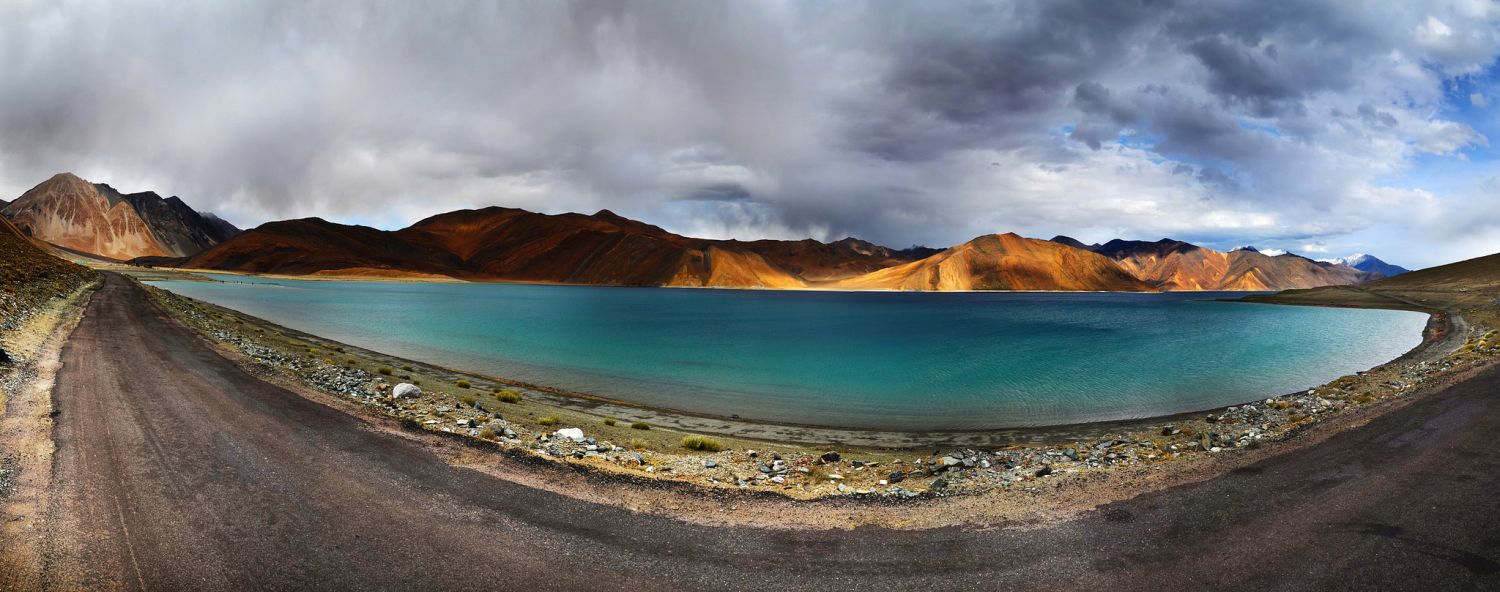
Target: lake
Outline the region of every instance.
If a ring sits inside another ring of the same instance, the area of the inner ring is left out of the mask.
[[[225,282],[155,281],[147,283],[314,334],[402,357],[485,374],[686,412],[815,425],[905,430],[956,430],[1063,424],[1154,416],[1230,405],[1300,390],[1394,359],[1419,343],[1427,315],[1409,312],[1281,306],[1211,301],[1238,293],[876,293],[630,288],[494,284],[306,281],[209,275]]]

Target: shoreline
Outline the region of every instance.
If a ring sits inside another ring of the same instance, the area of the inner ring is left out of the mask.
[[[644,481],[706,494],[768,494],[800,504],[821,500],[965,499],[1003,501],[997,517],[1036,516],[1038,497],[1082,503],[1070,496],[1043,495],[1042,485],[1077,487],[1102,503],[1119,495],[1096,490],[1127,476],[1161,487],[1218,474],[1246,458],[1278,453],[1310,431],[1326,438],[1351,421],[1403,403],[1411,394],[1500,354],[1500,345],[1481,352],[1444,352],[1473,340],[1454,320],[1459,313],[1430,312],[1422,343],[1395,360],[1309,390],[1233,406],[1137,420],[960,433],[887,434],[792,427],[735,420],[744,429],[721,436],[730,421],[678,415],[531,388],[341,344],[156,288],[145,287],[162,309],[244,366],[285,385],[300,384],[303,392],[373,421],[394,422],[410,436],[452,441],[454,462],[478,466],[501,463],[579,471],[637,490]],[[408,371],[425,392],[419,401],[394,400],[382,391],[398,380],[364,371],[381,363]],[[678,445],[678,438],[714,433],[724,452],[691,451]],[[508,387],[528,389],[521,404],[494,404],[485,392]],[[309,370],[298,356],[307,348],[350,358],[346,366],[326,357]],[[582,427],[588,440],[571,441],[552,432],[561,427]],[[505,427],[506,436],[481,434],[480,425]],[[636,432],[625,426],[636,421],[647,421],[651,430]],[[787,461],[770,470],[767,456]],[[472,388],[453,389],[458,380],[470,380]],[[1065,510],[1046,502],[1048,516]],[[833,461],[823,461],[824,452],[838,452]]]
[[[641,403],[610,396],[572,390],[391,355],[319,336],[235,311],[281,333],[359,350],[362,355],[391,366],[418,366],[476,384],[523,389],[557,406],[595,414],[607,414],[632,421],[644,421],[698,433],[814,445],[836,444],[910,449],[944,445],[991,446],[1036,443],[1069,438],[1075,439],[1140,428],[1165,421],[1182,420],[1224,408],[1276,397],[1294,396],[1308,389],[1260,396],[1244,401],[1155,415],[1074,422],[989,427],[906,430],[783,421],[684,410],[666,406]],[[1402,354],[1372,367],[1377,368],[1405,360],[1438,346],[1426,337],[1434,328],[1435,318],[1440,310],[1388,307],[1382,309],[1428,314],[1420,342]],[[262,278],[336,282],[337,278],[308,278],[237,272],[227,274]],[[1212,301],[1265,304],[1237,298]],[[155,281],[132,273],[126,274],[141,281]],[[1154,294],[1150,292],[1108,292],[1122,294]],[[396,281],[385,278],[371,278],[367,281]],[[577,286],[630,288],[634,286]],[[1025,292],[1067,294],[1076,292]],[[737,288],[703,288],[710,289],[742,290]],[[570,286],[574,284],[533,284]],[[196,273],[180,269],[176,273]]]

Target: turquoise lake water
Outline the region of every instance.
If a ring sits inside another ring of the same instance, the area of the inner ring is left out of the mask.
[[[394,355],[487,374],[682,411],[816,425],[910,430],[971,429],[1072,423],[1153,416],[1235,404],[1300,390],[1389,361],[1417,345],[1427,316],[1408,312],[1279,306],[1207,301],[1238,294],[972,293],[852,293],[631,288],[485,284],[301,281],[214,276],[227,282],[151,281],[158,287],[248,313],[296,329]]]

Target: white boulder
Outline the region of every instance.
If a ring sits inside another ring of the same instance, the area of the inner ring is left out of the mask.
[[[420,388],[413,384],[407,383],[399,383],[391,391],[393,396],[397,398],[403,398],[420,396],[422,392]]]
[[[553,433],[559,437],[569,438],[574,441],[582,441],[584,437],[583,431],[579,428],[562,428]]]

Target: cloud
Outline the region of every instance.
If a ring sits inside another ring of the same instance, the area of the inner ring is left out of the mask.
[[[741,238],[858,236],[894,245],[959,243],[977,234],[1010,230],[1093,239],[1174,237],[1225,247],[1248,243],[1295,249],[1312,243],[1376,252],[1408,248],[1421,220],[1484,207],[1483,195],[1424,183],[1431,162],[1484,156],[1492,127],[1462,118],[1458,82],[1488,71],[1500,55],[1500,13],[1492,3],[1404,4],[1037,0],[945,4],[761,2],[455,2],[438,4],[226,1],[187,7],[155,0],[100,3],[0,3],[0,191],[11,197],[61,169],[122,187],[170,192],[243,225],[308,214],[393,228],[445,209],[501,204],[552,212],[610,209],[681,232]],[[1498,246],[1431,233],[1431,254],[1407,258],[1414,264]],[[1476,91],[1467,101],[1482,108],[1489,100]]]

